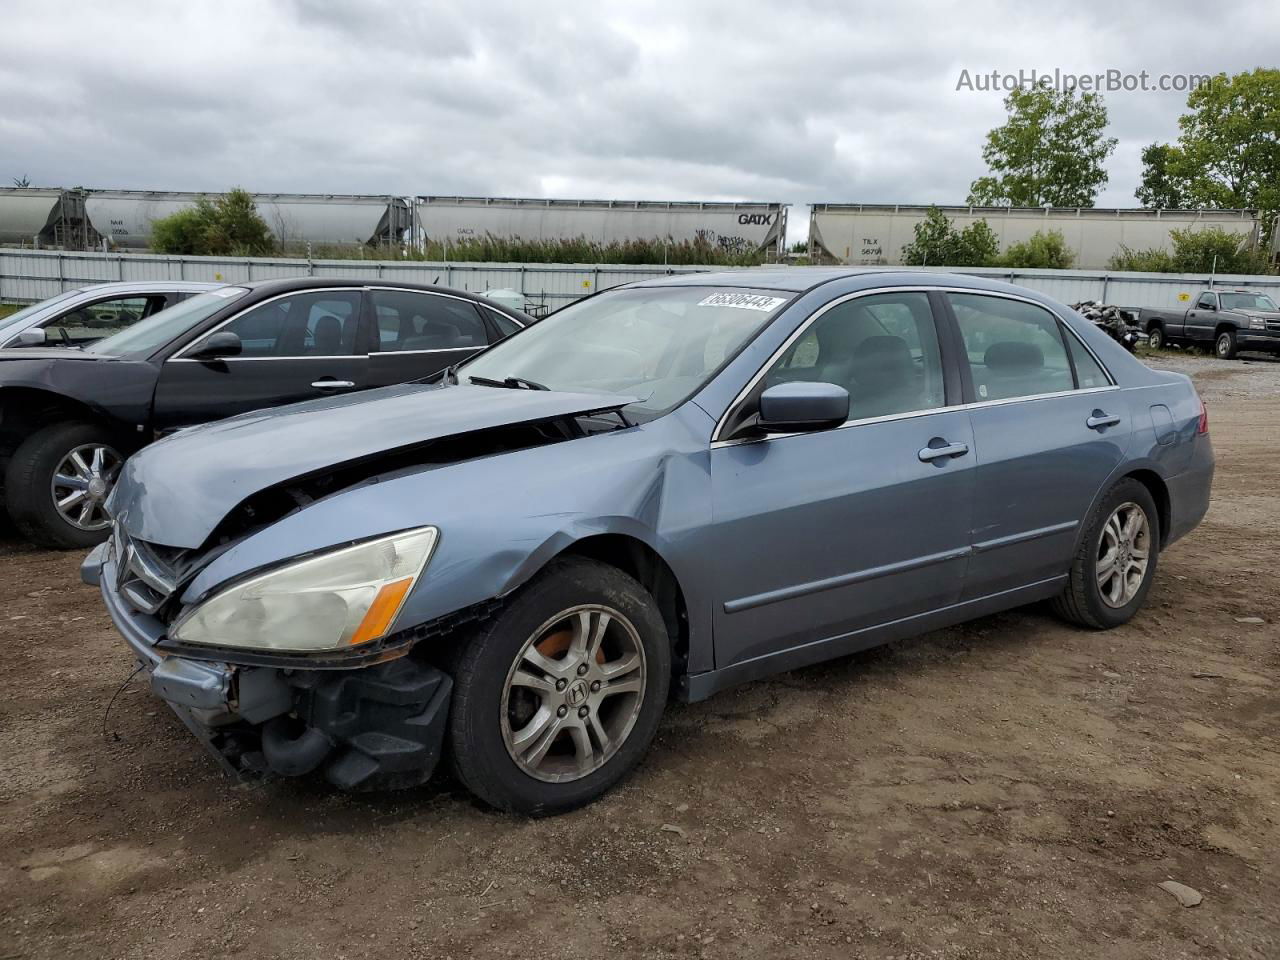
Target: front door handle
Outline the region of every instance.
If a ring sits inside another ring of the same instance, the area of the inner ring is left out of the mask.
[[[1118,425],[1121,421],[1120,415],[1109,415],[1100,410],[1095,410],[1091,416],[1086,420],[1086,426],[1091,429],[1098,430],[1108,427]]]
[[[323,390],[328,390],[347,389],[355,387],[355,382],[347,380],[340,380],[329,378],[315,381],[311,383],[311,387]]]
[[[937,438],[930,445],[919,450],[918,457],[922,462],[930,462],[942,458],[955,458],[966,454],[970,451],[966,443],[948,443]],[[935,442],[942,445],[933,446]]]

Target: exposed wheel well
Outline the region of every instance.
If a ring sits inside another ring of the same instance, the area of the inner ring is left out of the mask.
[[[52,392],[29,387],[9,387],[0,390],[0,461],[9,458],[21,443],[35,431],[53,423],[72,421],[106,425],[87,405]]]
[[[1220,323],[1216,328],[1214,334],[1215,341],[1224,332],[1230,331],[1234,333],[1237,329],[1236,325],[1225,323]]]
[[[672,667],[676,674],[683,673],[687,666],[689,638],[689,623],[687,605],[681,588],[675,574],[659,554],[641,540],[621,534],[605,534],[586,538],[575,543],[560,554],[560,556],[584,556],[619,568],[637,580],[654,598],[660,610],[672,641]]]
[[[1158,318],[1153,318],[1148,321],[1145,328],[1145,332],[1149,334],[1152,330],[1158,328],[1163,329],[1164,325],[1164,319],[1156,317]]]
[[[1153,471],[1147,470],[1139,470],[1126,475],[1144,484],[1147,488],[1155,502],[1159,516],[1161,543],[1162,548],[1166,544],[1171,523],[1171,505],[1167,487],[1163,479]]]

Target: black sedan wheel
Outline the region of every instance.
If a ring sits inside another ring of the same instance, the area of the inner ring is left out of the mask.
[[[61,423],[46,427],[29,436],[16,450],[6,473],[5,488],[8,511],[18,529],[33,542],[54,548],[73,549],[91,546],[105,539],[110,528],[104,505],[125,458],[102,429],[89,423]]]
[[[629,575],[603,563],[577,558],[556,562],[523,589],[463,648],[454,664],[450,742],[454,768],[460,780],[477,796],[500,810],[537,815],[565,812],[592,801],[634,768],[651,742],[666,702],[670,676],[670,640],[653,598]]]

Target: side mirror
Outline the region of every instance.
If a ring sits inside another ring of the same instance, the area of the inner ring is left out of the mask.
[[[19,333],[16,338],[13,345],[19,347],[40,346],[47,343],[47,336],[45,330],[38,328],[30,328]]]
[[[760,397],[758,427],[772,433],[816,431],[840,425],[848,419],[850,402],[848,390],[835,384],[823,382],[792,382],[778,384],[765,390]]]
[[[188,354],[188,358],[206,361],[241,355],[243,349],[242,342],[238,335],[229,331],[221,331],[211,335],[207,338]]]

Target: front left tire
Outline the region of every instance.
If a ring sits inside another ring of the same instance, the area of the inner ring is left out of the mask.
[[[654,737],[667,700],[671,670],[670,639],[654,598],[636,581],[618,568],[583,557],[557,560],[515,594],[499,612],[468,639],[450,664],[454,682],[449,738],[453,766],[458,779],[481,800],[502,811],[535,816],[562,813],[587,804],[614,786],[638,764]]]
[[[56,549],[83,549],[104,541],[109,533],[109,521],[103,507],[125,458],[106,431],[92,424],[79,422],[55,423],[34,432],[14,451],[5,476],[6,508],[17,529],[31,542]]]

